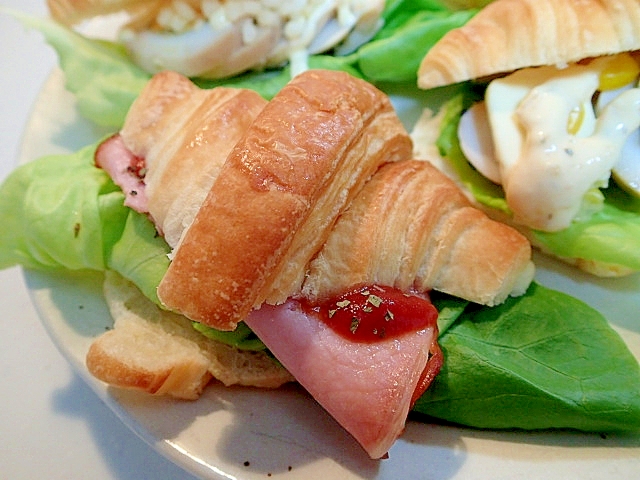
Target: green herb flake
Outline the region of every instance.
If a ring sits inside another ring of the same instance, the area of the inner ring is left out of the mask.
[[[352,317],[351,321],[350,330],[352,334],[355,334],[359,326],[360,320],[356,317]]]
[[[371,304],[375,307],[378,308],[382,303],[383,302],[381,298],[375,295],[372,294],[368,296],[367,302]]]

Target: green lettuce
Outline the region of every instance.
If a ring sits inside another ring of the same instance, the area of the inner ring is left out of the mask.
[[[59,65],[65,74],[66,88],[76,96],[78,109],[83,116],[98,125],[117,128],[121,126],[130,106],[149,79],[149,75],[131,62],[123,47],[113,42],[89,39],[51,20],[31,16],[15,10],[1,10],[9,13],[17,18],[26,26],[40,31],[51,46],[55,49],[59,59]]]
[[[608,188],[603,190],[604,198],[602,209],[588,216],[574,220],[570,227],[558,232],[533,231],[534,243],[547,252],[559,257],[576,258],[618,265],[634,271],[640,271],[640,201],[622,190],[613,183]],[[502,188],[487,180],[470,165],[461,150],[457,136],[457,127],[462,113],[474,101],[480,98],[479,93],[470,85],[468,90],[460,93],[446,102],[440,135],[437,144],[441,153],[451,163],[463,184],[480,203],[510,215]]]
[[[238,349],[243,350],[259,351],[266,350],[266,346],[248,326],[243,322],[239,323],[234,331],[221,331],[197,322],[193,322],[193,327],[205,336],[209,338],[232,346]]]
[[[93,160],[96,144],[72,154],[46,156],[15,169],[0,187],[0,222],[4,227],[0,232],[0,270],[17,264],[32,269],[90,270],[103,271],[109,269],[117,271],[137,285],[146,296],[158,303],[155,288],[167,269],[169,248],[146,217],[124,206],[124,193],[112,181],[106,172],[94,166]]]
[[[420,64],[427,51],[447,32],[463,25],[478,11],[474,10],[464,10],[452,12],[438,7],[438,2],[407,2],[402,2],[385,17],[385,25],[371,41],[364,45],[352,56],[354,65],[362,74],[365,79],[373,83],[384,82],[407,82],[415,85]]]
[[[485,308],[470,304],[439,339],[445,360],[442,370],[431,386],[416,403],[414,411],[440,419],[473,427],[500,429],[513,428],[528,429],[568,428],[586,431],[619,431],[640,429],[640,368],[623,341],[601,314],[577,299],[534,283],[524,296],[510,299],[498,307]],[[433,303],[439,307],[437,295]]]
[[[524,428],[529,429],[565,427],[591,431],[640,430],[640,374],[637,362],[624,343],[600,314],[582,302],[534,283],[525,296],[512,299],[497,307],[487,308],[434,292],[431,297],[439,312],[440,342],[446,361],[434,384],[415,404],[416,412],[460,424],[488,428]],[[168,267],[169,248],[146,217],[123,206],[124,195],[104,171],[94,166],[93,157],[97,144],[73,154],[46,156],[19,167],[0,186],[0,221],[4,227],[0,232],[0,269],[18,264],[30,269],[116,271],[139,287],[146,296],[159,305],[156,289]],[[245,324],[233,332],[222,332],[196,324],[197,330],[209,337],[243,349],[260,350],[266,348]]]
[[[36,18],[17,11],[3,10],[17,17],[25,25],[41,32],[47,41],[57,52],[60,65],[65,74],[66,88],[76,96],[79,110],[84,117],[99,125],[120,128],[131,104],[151,76],[134,64],[122,46],[113,42],[88,38],[48,19]],[[449,30],[463,25],[477,10],[448,11],[437,1],[388,1],[384,14],[385,24],[373,39],[352,54],[346,56],[316,55],[309,59],[309,67],[345,71],[371,82],[410,82],[415,84],[418,66],[426,51]],[[281,69],[251,72],[233,78],[214,81],[194,78],[193,82],[204,88],[222,85],[253,89],[269,100],[291,79],[290,69],[286,67]]]

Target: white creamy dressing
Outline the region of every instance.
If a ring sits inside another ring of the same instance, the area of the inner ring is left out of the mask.
[[[607,98],[596,116],[592,104],[592,98],[599,85],[600,74],[607,64],[607,58],[599,58],[586,65],[572,65],[565,68],[542,67],[520,70],[506,77],[492,81],[488,86],[484,103],[494,145],[478,147],[474,139],[468,142],[462,137],[474,136],[464,132],[464,126],[461,120],[461,144],[471,163],[488,178],[503,185],[507,201],[516,222],[538,230],[555,231],[568,227],[582,209],[586,194],[598,187],[606,187],[612,170],[617,163],[628,137],[640,124],[640,88],[625,88],[613,99]],[[636,153],[631,161],[639,164],[640,159]],[[571,123],[570,116],[578,119]],[[465,149],[466,143],[474,145]]]

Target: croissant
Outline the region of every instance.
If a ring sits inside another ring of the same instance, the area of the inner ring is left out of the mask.
[[[640,3],[634,0],[575,0],[565,1],[543,0],[498,0],[485,7],[463,27],[450,31],[431,49],[421,63],[418,73],[418,87],[427,89],[510,71],[529,66],[554,65],[564,65],[584,58],[640,49]]]
[[[311,263],[303,289],[305,296],[314,299],[329,297],[358,284],[373,284],[392,285],[404,291],[425,291],[433,289],[478,303],[491,306],[501,303],[509,296],[524,293],[533,276],[530,245],[520,233],[504,224],[491,220],[482,212],[474,207],[454,183],[427,161],[408,160],[383,166],[366,185],[337,222],[323,248]]]
[[[189,317],[220,329],[232,329],[255,307],[265,302],[280,303],[300,291],[308,263],[324,243],[336,218],[381,164],[409,158],[412,147],[410,139],[386,95],[368,83],[341,72],[309,71],[296,77],[264,108],[230,153],[206,199],[175,252],[173,260],[158,289],[159,298],[170,308],[177,309]]]
[[[51,15],[55,20],[68,25],[72,25],[94,16],[105,15],[125,10],[135,9],[146,4],[150,4],[157,3],[157,0],[47,0],[47,6]]]
[[[313,299],[324,298],[359,283],[372,282],[421,291],[435,288],[475,302],[491,305],[502,302],[508,294],[525,290],[532,276],[529,243],[512,229],[490,220],[471,206],[462,192],[428,163],[412,161],[412,142],[385,95],[368,83],[341,72],[312,71],[298,76],[268,104],[246,91],[221,88],[204,92],[180,75],[168,72],[155,76],[132,108],[119,137],[128,151],[146,160],[145,190],[150,215],[173,248],[172,261],[158,289],[158,297],[169,308],[218,329],[232,329],[254,309],[265,303],[276,305],[301,294]]]
[[[295,379],[264,351],[241,350],[219,342],[212,341],[194,329],[188,319],[181,315],[163,310],[149,300],[132,284],[114,272],[106,271],[103,290],[105,299],[114,322],[113,328],[101,335],[92,342],[86,356],[87,369],[95,377],[110,385],[125,388],[132,388],[156,395],[169,395],[180,399],[193,400],[198,398],[205,387],[213,378],[227,386],[238,385],[265,388],[276,388]]]
[[[208,90],[198,88],[188,79],[176,73],[167,71],[154,76],[132,106],[120,134],[126,148],[136,156],[145,159],[144,181],[149,213],[171,247],[176,247],[185,229],[192,222],[231,150],[267,102],[254,91],[222,87]]]

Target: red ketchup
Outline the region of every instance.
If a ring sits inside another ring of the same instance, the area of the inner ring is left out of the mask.
[[[437,310],[427,298],[407,294],[396,288],[376,285],[364,285],[358,286],[339,296],[309,307],[320,314],[324,322],[337,333],[352,341],[368,343],[394,338],[435,325],[438,314]]]

